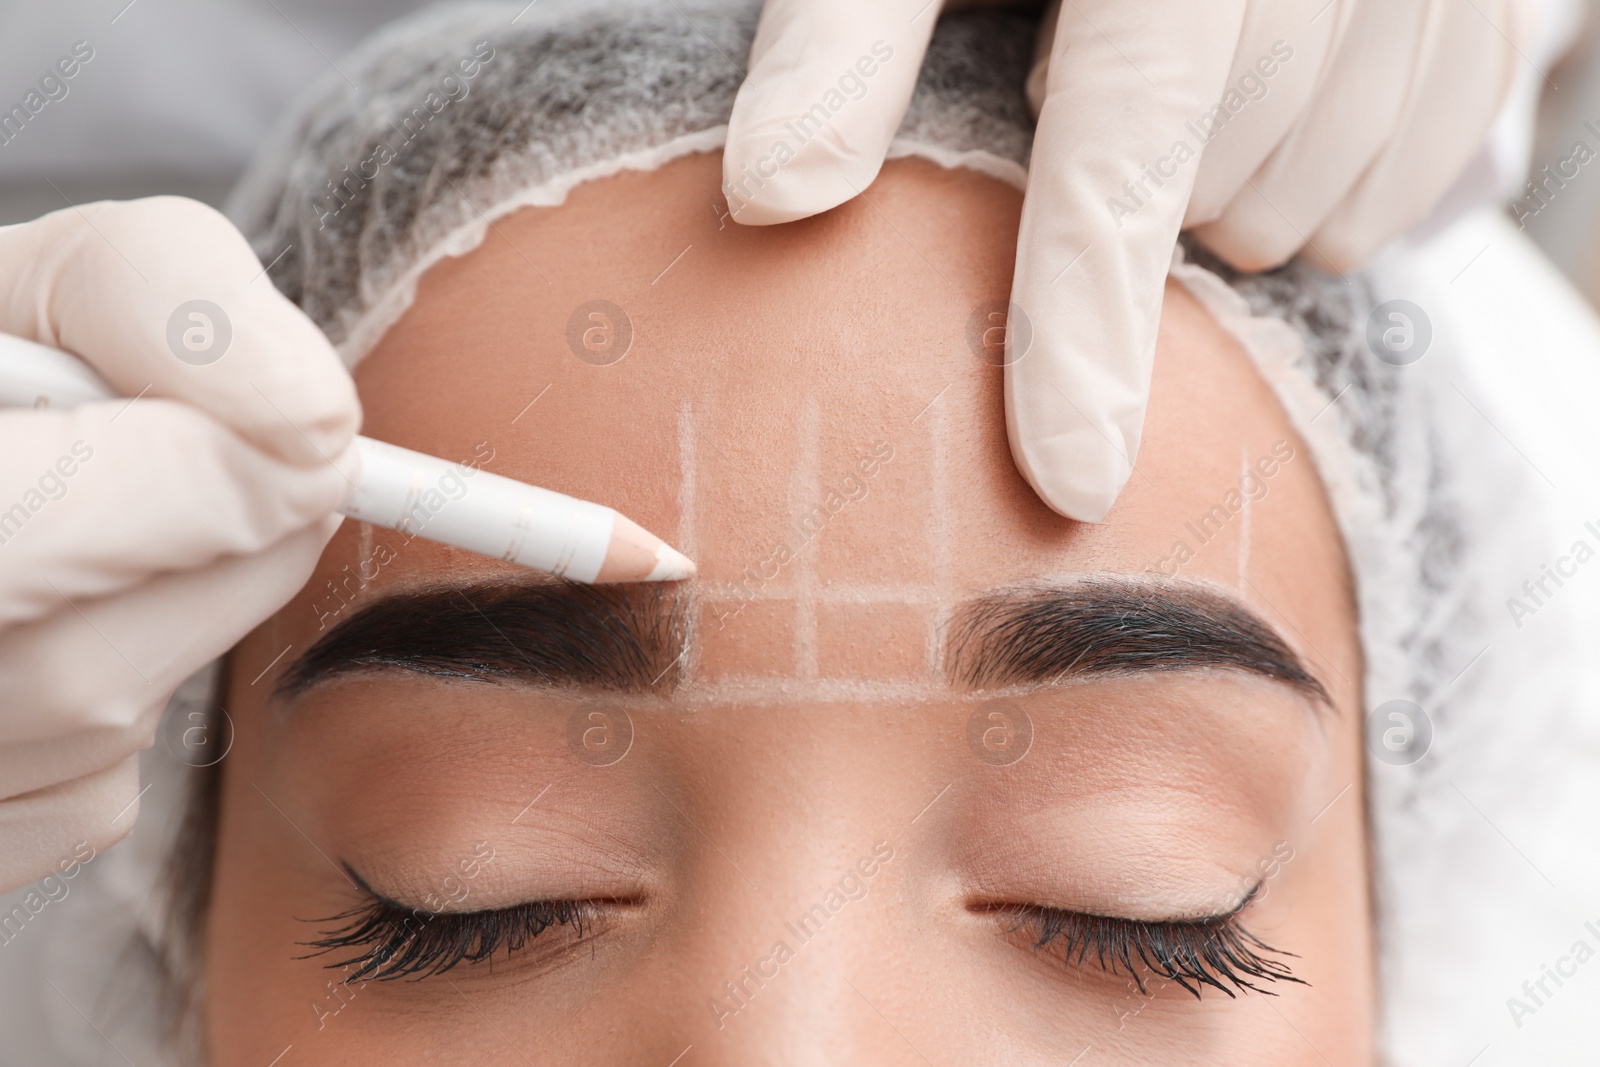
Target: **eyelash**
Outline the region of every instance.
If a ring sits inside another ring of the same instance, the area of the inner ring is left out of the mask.
[[[1230,915],[1187,922],[1136,921],[1035,906],[1019,906],[1007,909],[1014,921],[1013,930],[1030,929],[1035,950],[1060,942],[1066,966],[1080,965],[1091,958],[1107,973],[1124,972],[1147,996],[1146,973],[1173,982],[1200,1000],[1202,986],[1211,986],[1232,997],[1247,990],[1275,996],[1254,981],[1306,983],[1276,956],[1294,956],[1260,941],[1236,922],[1250,898]],[[406,908],[379,897],[358,880],[370,900],[321,922],[342,924],[301,945],[315,950],[302,959],[347,949],[365,949],[356,955],[326,964],[329,969],[350,969],[345,982],[419,980],[451,970],[459,964],[482,962],[504,949],[513,954],[554,925],[569,925],[579,940],[594,922],[593,902],[568,900],[532,902],[503,909],[465,913],[448,913]]]
[[[575,939],[581,939],[595,919],[595,902],[565,900],[532,902],[503,909],[464,913],[450,913],[408,908],[383,899],[357,881],[370,899],[343,913],[313,922],[342,924],[301,945],[315,950],[300,958],[309,958],[346,949],[361,949],[358,954],[326,964],[328,969],[356,968],[345,976],[344,982],[419,980],[448,971],[463,962],[475,963],[491,958],[503,949],[513,954],[554,925],[571,925]]]
[[[1106,973],[1122,972],[1133,979],[1142,995],[1147,995],[1147,975],[1173,982],[1200,1000],[1202,986],[1211,986],[1232,997],[1247,991],[1278,995],[1254,983],[1285,981],[1305,985],[1280,958],[1294,955],[1269,946],[1240,926],[1237,919],[1255,892],[1229,915],[1191,921],[1136,921],[1034,906],[1020,906],[1007,909],[1015,922],[1011,930],[1029,929],[1035,950],[1060,943],[1066,966],[1078,966],[1091,959]]]

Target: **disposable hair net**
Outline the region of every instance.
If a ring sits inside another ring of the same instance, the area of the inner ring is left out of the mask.
[[[1399,367],[1378,359],[1367,335],[1374,302],[1362,280],[1334,278],[1303,265],[1242,277],[1192,251],[1178,250],[1171,271],[1248,350],[1309,445],[1350,554],[1358,596],[1368,712],[1401,698],[1422,707],[1433,738],[1418,760],[1398,763],[1373,729],[1365,790],[1372,826],[1381,1006],[1380,1049],[1389,1064],[1459,1066],[1495,1043],[1508,1052],[1490,1063],[1535,1062],[1589,1040],[1581,1012],[1546,1009],[1526,1031],[1507,1022],[1505,999],[1580,934],[1583,906],[1600,909],[1593,849],[1569,850],[1558,868],[1517,858],[1517,844],[1546,860],[1579,831],[1560,804],[1594,799],[1595,727],[1571,721],[1587,695],[1569,638],[1582,605],[1575,595],[1540,607],[1540,640],[1507,637],[1505,598],[1552,552],[1551,528],[1530,472],[1483,413],[1488,404],[1440,323],[1425,359]],[[526,205],[557,205],[580,182],[720,148],[759,10],[754,2],[539,2],[434,8],[385,29],[349,56],[289,114],[237,190],[229,208],[280,288],[306,310],[353,367],[410,306],[419,277],[438,260],[475,249],[497,219]],[[941,21],[891,157],[916,156],[980,171],[1022,188],[1032,131],[1022,87],[1032,55],[1032,22],[1006,13],[967,13]],[[1527,785],[1535,773],[1555,784],[1556,796]]]
[[[272,280],[318,322],[352,367],[413,300],[417,279],[433,262],[477,247],[493,220],[523,206],[560,204],[573,186],[620,170],[649,170],[683,154],[720,148],[741,74],[758,12],[752,4],[690,5],[558,3],[541,3],[511,22],[504,5],[435,8],[381,32],[341,64],[360,88],[338,78],[328,82],[291,115],[234,194],[229,211],[272,267]],[[1002,16],[954,24],[938,39],[895,154],[915,152],[951,163],[963,160],[1020,184],[1032,123],[1009,75],[1026,66],[1032,47],[1022,19]]]

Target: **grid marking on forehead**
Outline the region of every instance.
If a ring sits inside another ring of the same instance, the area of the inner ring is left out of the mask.
[[[944,702],[964,698],[943,682],[895,680],[891,681],[866,681],[846,679],[817,679],[806,682],[803,688],[796,686],[796,679],[749,676],[726,676],[714,683],[700,683],[675,690],[672,697],[674,704],[685,706],[704,706],[736,703],[742,706],[765,707],[793,704],[798,698],[810,701],[897,704]]]
[[[749,602],[794,600],[796,608],[796,654],[793,673],[787,677],[762,674],[724,674],[714,683],[699,681],[699,672],[687,672],[673,698],[691,706],[736,703],[749,706],[774,706],[792,702],[797,698],[890,704],[947,700],[953,695],[938,668],[941,653],[937,645],[953,606],[952,561],[948,527],[937,519],[946,498],[942,416],[926,428],[937,450],[934,469],[935,487],[927,502],[933,513],[926,519],[938,529],[934,582],[879,582],[863,585],[849,580],[829,581],[818,576],[820,543],[830,532],[800,547],[795,564],[796,588],[793,592],[743,587],[731,582],[701,583],[695,594],[703,604],[738,608]],[[818,656],[818,606],[856,603],[875,611],[882,605],[933,606],[921,643],[923,670],[921,678],[888,680],[822,677]],[[799,515],[822,497],[822,422],[820,406],[813,394],[802,404],[796,465],[790,473],[786,504],[791,515]]]
[[[940,514],[949,497],[945,438],[948,419],[938,403],[917,416],[907,415],[902,429],[909,434],[924,433],[932,452],[930,492],[925,497],[928,514],[922,519],[932,533],[932,581],[857,583],[848,578],[827,581],[819,573],[820,542],[834,531],[826,528],[795,552],[793,590],[698,578],[692,595],[697,604],[674,697],[700,704],[732,699],[771,703],[794,699],[801,685],[807,697],[894,702],[950,695],[942,671],[942,638],[954,608],[953,551],[950,530]],[[859,605],[879,616],[885,606],[931,607],[918,632],[911,633],[889,621],[888,627],[916,649],[918,679],[885,680],[826,677],[820,659],[819,606]],[[716,681],[707,681],[701,660],[704,649],[694,634],[707,615],[732,617],[734,626],[746,605],[762,602],[794,605],[794,643],[788,673],[774,674],[771,663],[758,673],[717,673]],[[823,496],[822,450],[824,423],[820,404],[813,393],[800,403],[794,466],[789,472],[784,504],[790,516],[801,515]],[[698,463],[704,454],[695,446],[701,429],[694,420],[708,413],[686,401],[679,409],[679,437],[681,541],[697,550]]]
[[[935,605],[944,603],[945,595],[936,585],[908,583],[904,585],[880,584],[858,585],[852,582],[835,582],[819,579],[812,595],[818,604],[870,604]],[[736,605],[743,601],[791,600],[794,595],[786,592],[770,593],[762,590],[746,593],[731,582],[703,583],[695,592],[701,603]]]

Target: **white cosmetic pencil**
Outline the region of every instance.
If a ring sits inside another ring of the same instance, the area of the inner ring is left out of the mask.
[[[340,511],[359,520],[586,583],[676,581],[694,576],[695,564],[671,546],[611,508],[478,470],[462,476],[458,464],[365,437],[356,437],[363,467],[358,485]],[[69,408],[85,402],[115,399],[115,391],[81,359],[51,347],[0,332],[0,408]],[[423,507],[423,496],[452,477],[465,488],[436,508]]]

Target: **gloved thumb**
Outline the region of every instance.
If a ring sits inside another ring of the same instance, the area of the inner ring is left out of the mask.
[[[724,189],[734,221],[755,225],[786,223],[828,210],[857,195],[876,178],[892,138],[904,118],[938,14],[938,0],[905,0],[884,4],[862,4],[844,0],[768,0],[751,47],[748,74],[734,101],[724,158]]]

